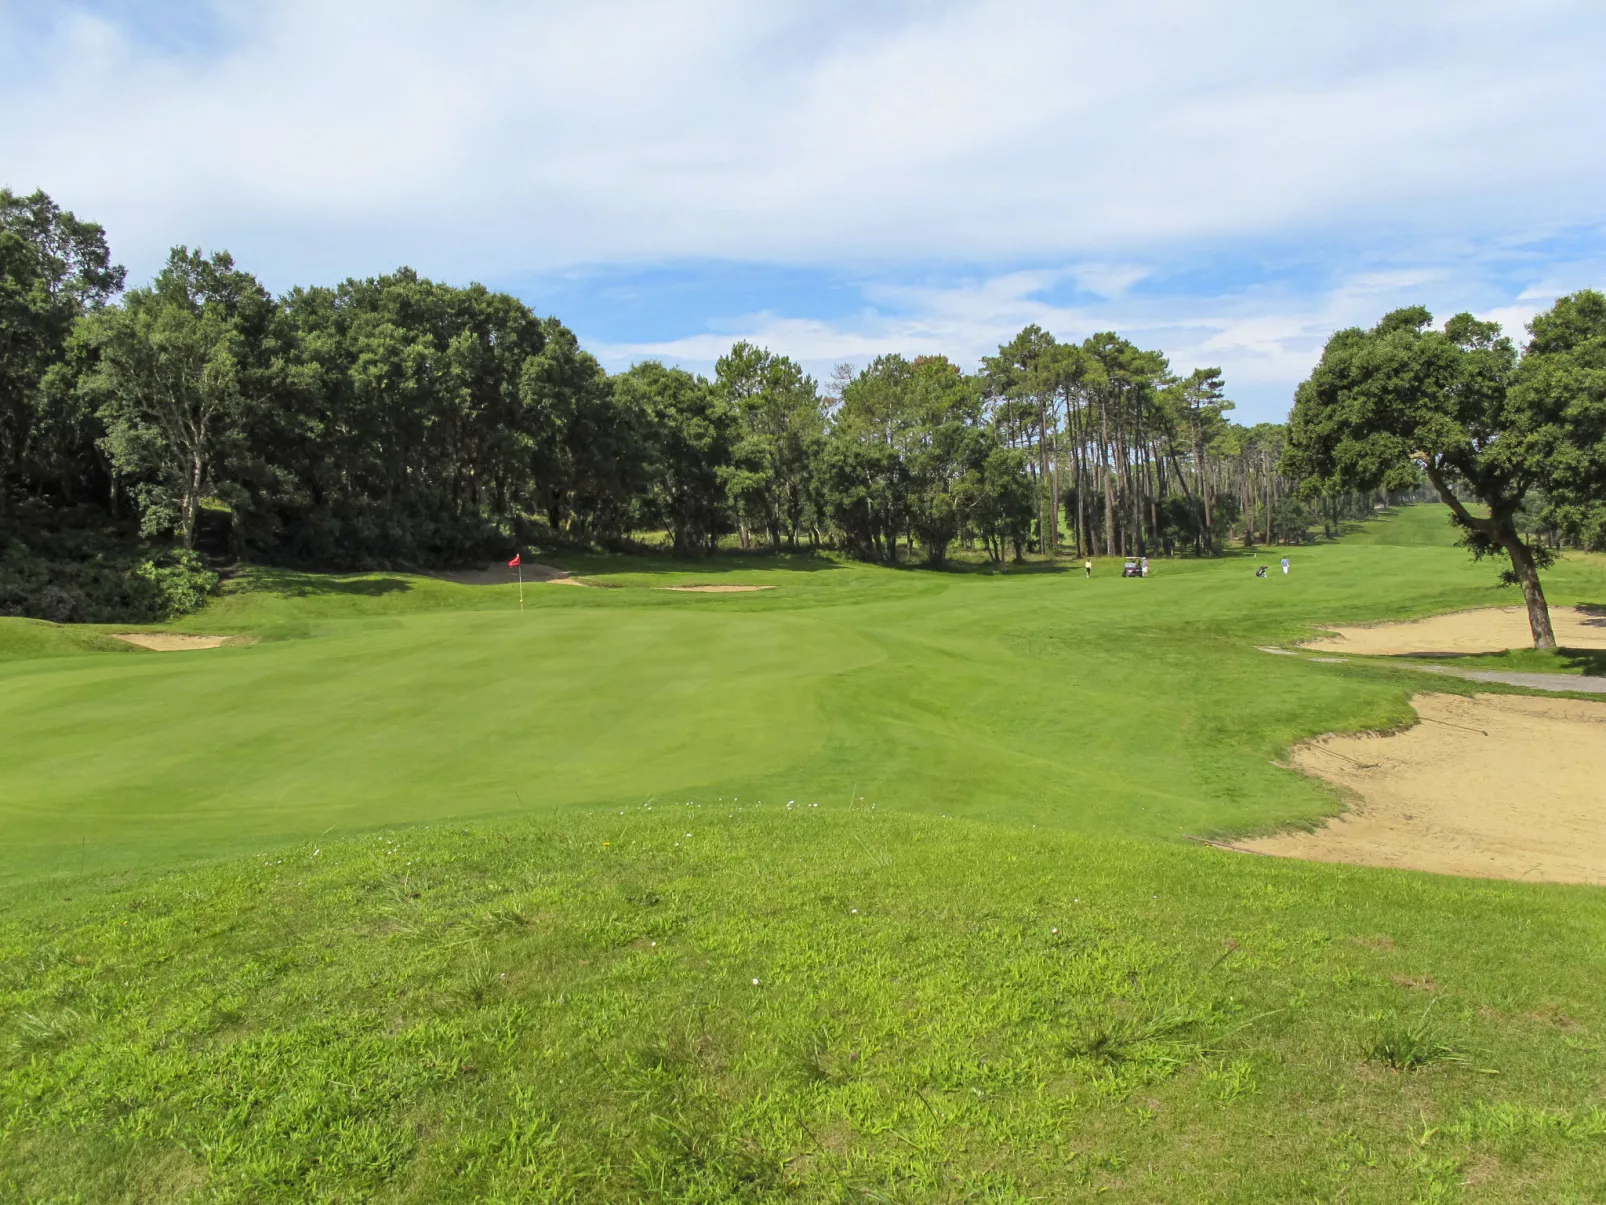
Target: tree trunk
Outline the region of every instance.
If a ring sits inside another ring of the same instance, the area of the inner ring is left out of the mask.
[[[1053,541],[1050,529],[1050,510],[1046,407],[1043,397],[1038,395],[1038,433],[1039,538],[1040,552],[1046,556],[1053,556]]]
[[[203,463],[199,454],[192,454],[189,484],[181,503],[182,543],[186,549],[193,550],[200,490],[203,477]]]
[[[1532,555],[1515,530],[1514,525],[1508,517],[1498,525],[1503,530],[1496,536],[1509,555],[1516,575],[1523,591],[1534,649],[1552,650],[1557,647],[1545,599]]]
[[[1482,533],[1500,545],[1510,557],[1514,573],[1523,591],[1534,649],[1553,651],[1557,646],[1536,565],[1530,552],[1519,536],[1509,514],[1498,518],[1480,519],[1472,516],[1445,483],[1435,467],[1425,463],[1426,474],[1440,496],[1464,526]]]
[[[1112,555],[1114,547],[1114,531],[1113,527],[1114,507],[1110,477],[1107,399],[1101,395],[1099,399],[1099,475],[1104,507],[1102,519],[1102,555]]]

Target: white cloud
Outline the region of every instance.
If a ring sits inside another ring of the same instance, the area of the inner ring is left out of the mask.
[[[156,52],[104,18],[65,6],[50,35],[13,52],[0,152],[14,186],[43,185],[110,224],[141,265],[172,241],[204,241],[325,277],[419,257],[452,274],[679,256],[868,261],[908,257],[1071,259],[1197,237],[1293,230],[1314,221],[1362,226],[1380,219],[1430,226],[1449,211],[1468,225],[1505,229],[1518,197],[1524,226],[1594,219],[1606,163],[1576,149],[1599,143],[1606,74],[1599,70],[1604,10],[1585,1],[1526,4],[1523,21],[1496,4],[1372,2],[1314,8],[1272,2],[988,3],[829,5],[714,0],[440,4],[347,0],[231,0],[218,6],[222,43],[210,54]],[[1120,294],[1120,274],[1090,287]]]
[[[1103,297],[1119,297],[1135,285],[1153,274],[1153,269],[1145,265],[1113,263],[1088,263],[1079,265],[1071,271],[1079,289]]]
[[[866,290],[893,307],[873,309],[833,322],[761,312],[719,324],[722,329],[669,340],[605,343],[593,347],[609,368],[617,370],[644,359],[660,359],[704,372],[740,338],[789,354],[823,380],[836,362],[863,364],[880,353],[943,354],[972,369],[1025,326],[1035,322],[1063,340],[1078,341],[1099,330],[1117,330],[1141,346],[1163,349],[1178,374],[1208,365],[1222,368],[1244,421],[1280,421],[1291,403],[1293,386],[1310,372],[1327,338],[1338,328],[1373,325],[1389,309],[1425,302],[1441,320],[1461,307],[1453,300],[1468,287],[1465,280],[1447,269],[1399,269],[1362,271],[1317,291],[1259,287],[1187,299],[1172,296],[1107,298],[1095,305],[1057,305],[1039,296],[1064,274],[1019,272],[937,288],[887,288]],[[1564,289],[1481,310],[1520,342],[1527,322]]]
[[[864,312],[827,322],[778,299],[750,316],[701,315],[708,332],[678,340],[618,339],[601,348],[613,362],[655,354],[707,365],[740,333],[818,366],[892,349],[974,359],[1031,321],[1070,337],[1110,327],[1169,352],[1177,368],[1219,362],[1272,418],[1335,325],[1371,322],[1388,307],[1424,299],[1446,311],[1478,305],[1515,327],[1559,293],[1599,279],[1599,255],[1531,252],[1539,235],[1601,223],[1606,141],[1606,8],[1587,0],[1425,0],[1300,5],[1274,0],[946,0],[929,4],[804,0],[458,0],[213,0],[210,41],[164,46],[89,8],[67,2],[28,19],[0,4],[0,159],[12,188],[41,187],[106,226],[137,280],[176,242],[228,248],[275,287],[382,271],[404,261],[445,279],[493,279],[708,258],[844,270],[863,279]],[[1170,261],[1209,242],[1272,260],[1298,247],[1317,284],[1255,285],[1278,271],[1225,273],[1221,286],[1167,286]],[[928,264],[978,264],[973,281],[936,288],[909,285]],[[1068,283],[1097,302],[1067,307],[1043,300]],[[145,4],[141,19],[160,26],[161,8]]]

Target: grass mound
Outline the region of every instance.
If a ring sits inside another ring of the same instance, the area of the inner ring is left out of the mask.
[[[797,802],[648,806],[551,820],[380,831],[166,875],[53,881],[49,898],[13,899],[0,936],[0,1197],[28,1201],[1001,1201],[1402,1200],[1591,1201],[1606,1198],[1606,1115],[1599,1110],[1605,1006],[1599,992],[1606,900],[1597,892],[1297,864],[1191,848]]]

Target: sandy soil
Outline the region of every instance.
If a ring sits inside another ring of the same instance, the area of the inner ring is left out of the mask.
[[[690,585],[659,587],[661,589],[679,592],[718,593],[751,592],[776,588],[771,585],[750,585],[726,584],[724,585]]]
[[[476,570],[448,571],[432,573],[426,576],[459,584],[475,586],[490,585],[512,585],[519,581],[518,569],[500,563]],[[587,585],[566,571],[556,567],[534,562],[523,564],[523,581],[527,584],[555,584],[575,586]]]
[[[113,637],[144,648],[156,651],[179,651],[216,648],[229,643],[236,638],[228,636],[194,635],[171,633],[111,633]]]
[[[1411,700],[1423,723],[1391,735],[1327,736],[1297,747],[1289,759],[1296,768],[1339,785],[1351,793],[1350,810],[1313,833],[1291,833],[1240,843],[1239,848],[1275,855],[1483,877],[1606,884],[1606,703],[1509,695],[1464,696],[1425,694]]]
[[[1301,645],[1306,650],[1371,655],[1477,654],[1532,647],[1532,639],[1525,608],[1516,606],[1460,612],[1417,621],[1331,628],[1335,635]],[[1606,649],[1606,611],[1598,608],[1552,607],[1549,612],[1558,643],[1562,648]]]

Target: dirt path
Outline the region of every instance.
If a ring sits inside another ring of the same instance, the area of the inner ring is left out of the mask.
[[[115,638],[154,651],[181,651],[216,648],[232,642],[238,638],[227,636],[178,634],[174,633],[110,633]]]
[[[1416,621],[1330,628],[1334,635],[1303,644],[1305,650],[1363,655],[1392,655],[1477,654],[1532,647],[1532,640],[1525,608],[1517,606],[1459,612]],[[1606,649],[1606,611],[1599,608],[1551,607],[1551,621],[1559,645],[1565,648]]]
[[[1426,694],[1411,700],[1423,722],[1395,735],[1327,736],[1297,747],[1289,759],[1295,767],[1353,792],[1350,810],[1312,833],[1292,833],[1239,843],[1242,848],[1275,855],[1483,877],[1606,884],[1606,703],[1507,695],[1462,696]]]

